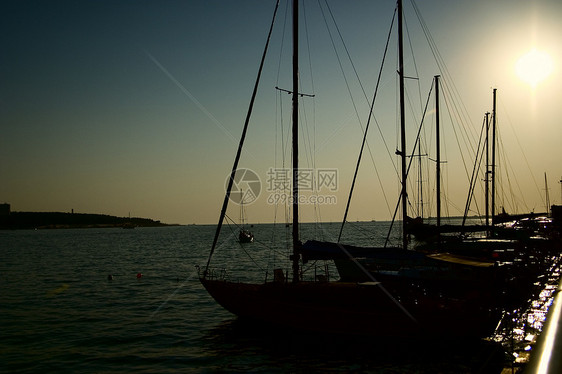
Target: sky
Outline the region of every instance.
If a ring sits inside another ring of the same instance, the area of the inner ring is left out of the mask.
[[[134,216],[181,224],[215,224],[218,219],[228,177],[234,158],[276,2],[260,0],[158,1],[135,0],[51,1],[7,0],[0,4],[0,202],[10,203],[12,211],[54,211]],[[434,74],[443,76],[442,120],[443,198],[448,215],[462,214],[484,114],[492,110],[492,88],[497,88],[497,115],[499,146],[498,208],[512,212],[545,211],[545,172],[551,203],[562,203],[561,139],[562,57],[562,3],[557,0],[478,0],[472,1],[420,0],[415,3],[437,49],[431,52],[411,2],[406,0],[406,68],[408,103],[407,151],[411,150]],[[393,0],[349,0],[321,2],[306,1],[301,7],[301,92],[316,96],[301,98],[301,168],[321,182],[318,196],[324,200],[315,206],[306,190],[301,220],[341,221],[370,107],[361,89],[372,99],[395,6]],[[259,195],[244,204],[248,222],[284,221],[284,210],[271,202],[284,196],[278,189],[289,161],[287,131],[290,126],[290,97],[274,88],[290,89],[290,32],[285,1],[282,0],[239,167],[253,171],[259,180]],[[374,108],[378,126],[372,123],[348,220],[387,220],[392,216],[399,192],[399,182],[392,162],[397,163],[396,31],[395,27]],[[433,171],[425,171],[409,181],[411,213],[435,214]],[[435,168],[434,103],[429,103],[422,164]],[[417,179],[426,184],[424,203],[416,202]],[[471,213],[482,212],[484,199],[479,189]],[[234,222],[239,220],[240,206],[234,202],[227,213]],[[252,180],[242,180],[247,191],[257,186]],[[472,134],[471,144],[460,139],[462,133]],[[433,61],[436,50],[442,62],[441,67]],[[351,56],[355,72],[346,56]]]

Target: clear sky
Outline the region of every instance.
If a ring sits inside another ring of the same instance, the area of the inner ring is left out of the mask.
[[[0,202],[10,203],[13,211],[69,211],[145,217],[172,223],[216,223],[222,203],[225,179],[231,168],[274,7],[274,1],[255,0],[157,1],[134,0],[58,1],[7,0],[0,7]],[[468,183],[453,127],[478,135],[484,114],[492,108],[492,88],[498,88],[498,121],[502,152],[502,195],[499,205],[510,211],[545,211],[544,174],[548,175],[551,203],[561,203],[562,146],[562,3],[558,0],[477,0],[471,1],[427,0],[416,3],[449,73],[438,71],[410,1],[404,0],[407,20],[406,75],[420,79],[408,81],[408,98],[420,114],[434,75],[442,74],[448,86],[457,88],[465,124],[448,124],[448,106],[443,103],[444,192],[450,214],[462,214]],[[338,170],[337,191],[321,190],[320,194],[337,196],[337,203],[320,206],[322,220],[340,221],[361,141],[361,130],[317,2],[305,1],[301,29],[308,31],[302,40],[301,91],[317,95],[313,98],[303,98],[303,168]],[[289,127],[289,96],[277,93],[274,86],[290,89],[289,30],[283,35],[286,5],[283,0],[248,137],[240,166],[254,170],[261,180],[261,196],[246,208],[250,222],[270,222],[275,218],[267,201],[267,170],[282,167],[280,126]],[[371,98],[395,4],[393,0],[328,2],[365,90]],[[390,159],[375,126],[368,137],[371,151],[364,160],[349,220],[388,219],[397,199],[398,183]],[[396,34],[394,30],[388,65],[375,106],[375,114],[391,154],[396,148]],[[359,86],[336,36],[337,30],[330,26],[352,92]],[[367,115],[365,97],[353,92],[364,127]],[[415,111],[407,110],[410,121],[408,151],[413,141]],[[318,213],[311,208],[303,210],[303,220],[312,220]],[[428,154],[433,159],[431,131],[428,126]],[[228,214],[236,220],[238,207],[234,206]],[[473,155],[465,153],[466,162],[471,165]],[[379,184],[371,158],[377,166]],[[481,208],[484,197],[477,196]]]

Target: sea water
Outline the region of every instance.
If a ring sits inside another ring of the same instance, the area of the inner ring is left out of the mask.
[[[79,372],[83,373],[250,372],[256,373],[287,372],[450,373],[495,372],[498,350],[486,344],[467,342],[446,343],[418,341],[392,341],[373,338],[360,340],[338,336],[325,336],[304,332],[294,332],[244,323],[220,307],[206,292],[199,282],[195,265],[206,265],[215,227],[198,225],[156,228],[41,230],[0,231],[0,372],[41,373]],[[257,242],[241,246],[236,241],[235,228],[226,229],[220,239],[216,255],[218,264],[238,268],[239,276],[251,278],[250,272],[266,270],[275,259],[285,259],[290,226],[256,225],[252,228]],[[355,239],[369,243],[388,230],[388,223],[358,223]],[[304,235],[327,235],[323,239],[334,240],[340,225],[320,227],[305,224],[300,228]],[[273,257],[264,250],[265,245],[277,247]],[[240,267],[241,258],[251,257]]]

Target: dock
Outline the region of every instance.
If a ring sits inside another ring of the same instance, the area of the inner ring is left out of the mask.
[[[562,372],[562,297],[560,292],[562,289],[562,280],[558,285],[552,304],[549,309],[547,316],[546,323],[534,349],[531,354],[531,358],[524,371],[525,374],[558,374]]]

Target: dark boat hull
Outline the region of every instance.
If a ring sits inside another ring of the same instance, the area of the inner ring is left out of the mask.
[[[239,283],[201,278],[201,282],[208,292],[222,307],[241,318],[255,320],[292,329],[314,331],[337,334],[392,337],[411,336],[447,336],[484,337],[493,333],[502,311],[481,307],[473,303],[457,300],[441,300],[437,297],[408,297],[409,303],[403,303],[392,297],[380,283],[306,282],[295,283],[275,282],[260,284]]]
[[[241,230],[239,233],[239,242],[242,243],[253,243],[254,241],[254,235],[250,232],[247,230]]]

